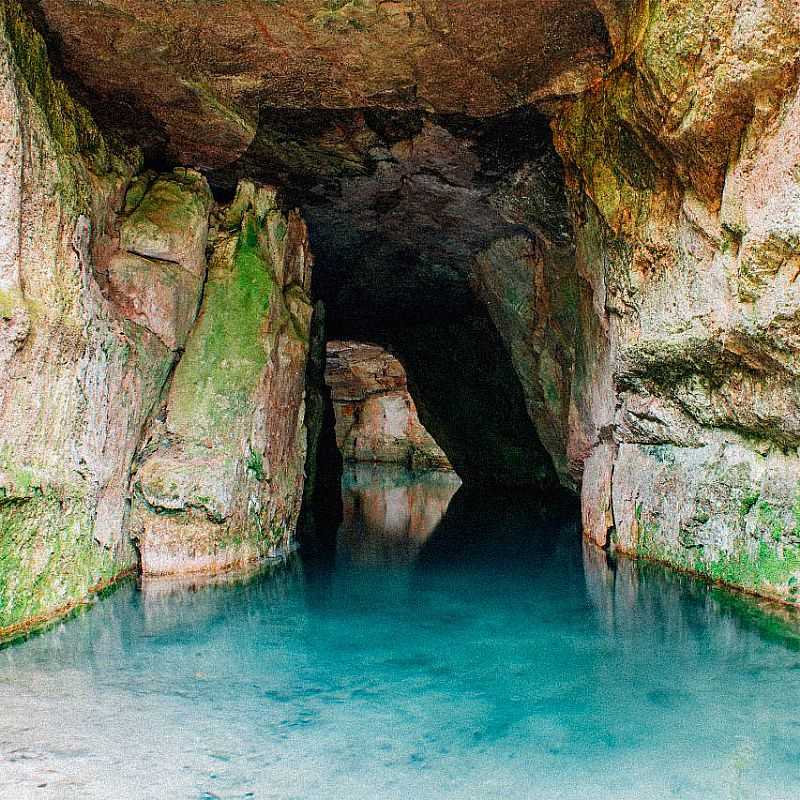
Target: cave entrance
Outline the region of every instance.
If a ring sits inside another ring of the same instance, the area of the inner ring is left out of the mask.
[[[565,190],[563,166],[555,151],[547,116],[532,107],[519,107],[487,118],[413,110],[366,108],[333,109],[261,107],[254,140],[236,161],[208,175],[217,193],[231,192],[241,178],[279,185],[285,208],[297,207],[307,223],[311,251],[315,255],[311,295],[324,309],[324,338],[329,342],[362,342],[382,348],[401,361],[421,425],[433,438],[467,488],[484,491],[517,490],[544,497],[566,476],[565,421],[568,417],[578,294],[573,221]],[[335,482],[328,466],[341,458],[335,439],[331,401],[329,442],[321,444],[319,461],[329,497]],[[381,446],[374,433],[351,440],[348,458]],[[403,458],[412,461],[418,456],[407,449]]]

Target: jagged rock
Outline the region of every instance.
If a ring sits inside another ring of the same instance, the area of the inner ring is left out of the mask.
[[[119,155],[111,150],[86,113],[51,76],[42,40],[32,31],[16,3],[6,3],[0,10],[0,137],[5,153],[0,170],[3,248],[0,275],[0,575],[0,629],[25,623],[81,601],[95,587],[111,580],[135,566],[135,554],[125,534],[128,474],[140,431],[170,371],[174,354],[149,330],[133,323],[103,292],[104,279],[94,253],[114,251],[115,227],[126,189],[138,162],[135,153]]]
[[[308,295],[312,265],[305,226],[294,212],[287,218],[277,210],[274,190],[244,182],[230,208],[219,214],[225,225],[216,232],[201,310],[171,381],[162,416],[152,428],[134,481],[137,490],[133,525],[144,574],[169,574],[224,570],[287,550],[296,524],[302,495],[306,447],[303,394],[312,308]]]
[[[556,144],[566,163],[568,184],[577,210],[578,269],[585,281],[581,308],[582,336],[595,342],[578,346],[569,449],[587,458],[583,479],[584,515],[587,537],[635,554],[651,557],[782,600],[796,602],[800,567],[800,436],[800,338],[800,193],[797,72],[800,24],[797,7],[779,1],[747,4],[679,1],[659,4],[642,22],[642,32],[625,69],[555,114]]]
[[[336,417],[336,432],[337,444],[346,461],[396,463],[415,469],[452,469],[445,454],[419,421],[414,402],[407,390],[405,370],[396,358],[379,346],[356,342],[335,340],[328,343],[325,379],[330,389]]]

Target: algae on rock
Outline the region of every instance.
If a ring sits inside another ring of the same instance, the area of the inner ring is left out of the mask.
[[[144,574],[211,571],[235,567],[287,549],[299,514],[306,448],[303,394],[312,306],[308,297],[311,269],[305,226],[294,212],[286,219],[277,209],[274,190],[243,181],[231,206],[220,213],[201,310],[173,376],[164,407],[163,422],[154,422],[136,478],[135,529]]]
[[[72,100],[64,86],[52,77],[41,37],[31,29],[17,1],[0,8],[0,119],[3,154],[0,185],[0,228],[3,234],[0,261],[0,549],[0,628],[19,627],[84,602],[93,590],[136,566],[136,554],[127,536],[128,483],[132,460],[143,426],[162,391],[188,324],[169,319],[174,311],[151,302],[147,313],[163,322],[161,330],[127,302],[114,266],[131,255],[119,249],[116,228],[136,224],[125,218],[124,196],[140,160],[136,152],[115,152],[98,131],[87,112]],[[192,172],[192,199],[199,207],[193,230],[204,251],[210,195],[205,179]],[[125,274],[126,293],[146,295],[161,267],[148,261],[143,269]],[[183,287],[183,317],[194,317],[205,269],[204,261],[192,283]],[[161,179],[168,184],[191,177],[185,172]],[[166,345],[158,335],[171,328],[174,334]],[[180,256],[169,269],[182,269]]]

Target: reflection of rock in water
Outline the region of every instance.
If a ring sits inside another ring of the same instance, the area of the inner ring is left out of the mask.
[[[684,643],[693,642],[697,649],[719,647],[733,653],[739,648],[749,647],[749,639],[741,635],[742,629],[756,629],[763,635],[800,651],[800,614],[794,609],[711,585],[690,575],[675,572],[658,564],[621,557],[616,558],[583,539],[583,563],[587,592],[591,603],[608,633],[614,635],[619,646],[629,646],[637,637],[627,635],[638,629],[653,629],[666,621],[671,630],[680,631]]]
[[[141,594],[143,622],[148,634],[159,633],[181,627],[200,628],[215,618],[226,618],[245,595],[247,608],[252,608],[255,615],[264,614],[277,603],[286,600],[303,576],[302,561],[295,552],[284,558],[264,563],[257,567],[214,575],[145,578],[141,582]]]
[[[342,481],[343,499],[343,521],[337,541],[337,557],[361,563],[412,563],[424,543],[442,519],[453,496],[462,483],[453,472],[413,472],[401,467],[356,464],[346,466]]]

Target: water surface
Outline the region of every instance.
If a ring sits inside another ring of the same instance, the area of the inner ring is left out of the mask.
[[[333,564],[293,562],[285,569],[237,584],[159,583],[124,587],[86,613],[20,645],[0,650],[0,799],[141,798],[330,798],[509,799],[750,798],[781,800],[800,796],[800,654],[797,635],[748,602],[654,567],[609,561],[603,553],[582,547],[573,510],[546,511],[514,498],[472,498],[459,490],[442,521],[438,521],[458,484],[437,473],[426,477],[363,470],[346,475],[346,519]]]

